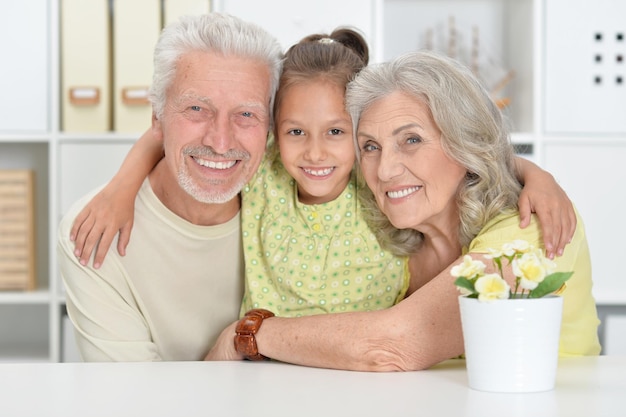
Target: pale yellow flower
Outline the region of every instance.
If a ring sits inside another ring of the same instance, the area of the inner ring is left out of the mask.
[[[486,267],[484,263],[478,260],[475,260],[470,256],[466,254],[463,258],[463,262],[459,264],[454,266],[451,270],[451,275],[454,277],[465,277],[469,279],[477,275],[484,273]]]
[[[488,248],[487,251],[488,253],[483,256],[487,259],[491,259],[500,258],[503,254],[502,250],[490,248]]]
[[[533,250],[535,251],[525,253],[519,258],[514,259],[512,263],[512,268],[514,275],[520,278],[520,287],[526,290],[532,290],[536,288],[538,284],[542,282],[547,275],[551,273],[551,269],[554,267],[554,263],[543,256],[542,250]]]
[[[531,252],[534,248],[527,241],[518,239],[513,241],[509,243],[504,244],[502,248],[502,252],[505,256],[510,257],[516,254],[521,254]]]
[[[573,273],[566,273],[552,274],[557,264],[544,256],[543,250],[538,249],[526,241],[518,239],[502,245],[500,249],[489,248],[483,258],[492,260],[496,272],[484,275],[486,267],[482,262],[473,260],[469,255],[464,256],[462,263],[451,268],[451,275],[456,277],[455,284],[463,296],[477,297],[479,301],[492,301],[497,299],[518,298],[532,298],[541,297],[550,293],[561,293],[565,287],[565,282]],[[503,278],[505,266],[509,266],[515,276],[515,283],[513,290]],[[547,276],[551,278],[546,281]]]
[[[508,284],[499,274],[491,273],[482,276],[475,281],[475,288],[478,293],[478,299],[481,301],[492,301],[498,299],[505,299],[509,298],[509,294],[510,288]]]

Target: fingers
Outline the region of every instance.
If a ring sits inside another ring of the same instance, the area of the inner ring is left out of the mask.
[[[566,247],[571,241],[574,235],[577,225],[577,220],[575,212],[572,205],[572,208],[564,210],[545,212],[540,219],[541,229],[543,234],[544,242],[546,249],[546,256],[552,260],[557,256],[562,256]]]
[[[576,229],[577,222],[576,215],[573,205],[567,196],[564,192],[559,193],[545,194],[533,197],[540,204],[533,204],[530,194],[523,190],[518,201],[521,228],[527,227],[530,224],[532,212],[535,212],[538,218],[542,234],[547,257],[552,259],[563,254],[566,246],[570,243]]]
[[[133,225],[132,220],[126,224],[120,229],[120,234],[117,247],[118,252],[121,256],[125,256],[126,252],[126,248],[130,240],[130,236]]]
[[[105,226],[106,223],[98,222],[96,216],[91,213],[85,215],[81,212],[75,221],[71,232],[74,236],[74,244],[75,242],[74,254],[78,259],[81,265],[86,266],[92,254],[96,249],[94,260],[94,268],[98,269],[103,262],[107,252],[115,236],[116,232],[112,227]]]
[[[133,224],[134,198],[127,202],[124,196],[116,198],[117,194],[113,193],[112,196],[105,192],[106,188],[96,194],[93,198],[76,217],[70,231],[70,239],[74,241],[74,253],[81,265],[87,266],[93,253],[93,267],[96,269],[100,268],[117,233],[123,233],[118,242],[118,252],[123,256],[130,237],[130,230]]]
[[[520,198],[518,204],[520,219],[520,227],[523,228],[527,227],[530,223],[531,215],[531,205],[528,199],[523,197],[523,194],[520,194]]]
[[[79,233],[81,227],[85,221],[89,216],[90,212],[86,209],[81,211],[75,219],[72,225],[72,227],[70,231],[70,240],[72,241],[76,241],[77,236]]]
[[[94,226],[96,222],[96,218],[88,214],[82,217],[83,213],[81,213],[74,223],[71,234],[70,238],[74,240],[75,246],[74,251],[74,255],[81,258],[83,254],[85,249],[85,245],[86,241]],[[85,219],[79,221],[80,216]],[[71,238],[73,233],[73,239]],[[88,258],[90,254],[86,256]]]
[[[564,250],[566,246],[570,243],[574,235],[576,228],[577,224],[577,220],[575,212],[572,207],[572,209],[561,215],[562,226],[558,238],[558,240],[555,245],[556,251],[556,255],[559,256],[563,255]]]
[[[96,252],[94,257],[94,261],[93,265],[94,269],[98,269],[104,261],[112,242],[114,239],[117,231],[110,227],[105,229],[104,233],[100,237],[99,241],[100,242],[96,241],[97,247]]]
[[[571,225],[571,218],[568,213],[561,214],[561,211],[553,208],[545,207],[535,209],[539,221],[539,225],[541,229],[546,255],[549,259],[554,259],[555,256],[562,255],[565,246],[570,240],[573,233]],[[520,228],[527,227],[530,223],[531,213],[532,209],[528,201],[520,199],[519,203],[520,219]]]
[[[98,246],[98,243],[106,231],[106,228],[99,223],[95,222],[93,226],[89,231],[85,233],[84,242],[81,253],[79,257],[79,261],[83,266],[87,265],[95,248]]]
[[[546,253],[546,255],[549,259],[553,259],[556,255],[559,244],[561,233],[561,220],[558,216],[554,216],[549,219],[551,220],[545,219],[547,220],[540,219]]]

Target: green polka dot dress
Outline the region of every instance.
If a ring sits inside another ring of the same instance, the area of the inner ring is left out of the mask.
[[[242,314],[253,308],[265,308],[280,316],[290,317],[325,313],[376,310],[390,307],[402,299],[408,287],[408,268],[406,259],[394,256],[380,247],[375,236],[362,218],[357,198],[356,180],[354,176],[342,194],[332,202],[307,206],[298,201],[296,183],[283,167],[279,157],[266,156],[256,176],[242,191],[242,231],[246,269],[245,292],[241,310]]]

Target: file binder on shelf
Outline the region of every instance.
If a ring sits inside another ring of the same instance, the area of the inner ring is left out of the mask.
[[[61,87],[62,91],[61,130],[68,132],[105,132],[111,130],[110,65],[110,14],[107,0],[62,0],[61,5]]]
[[[0,290],[33,290],[35,286],[35,247],[34,240],[35,236],[34,227],[34,173],[30,170],[0,170]]]
[[[134,133],[143,133],[150,125],[151,121],[152,109],[148,99],[148,92],[151,84],[153,69],[153,53],[161,28],[161,5],[159,0],[113,0],[113,65],[114,95],[113,130],[117,132]]]

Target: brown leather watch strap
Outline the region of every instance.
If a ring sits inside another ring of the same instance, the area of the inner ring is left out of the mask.
[[[247,312],[241,320],[237,323],[236,330],[236,334],[234,340],[235,350],[239,353],[243,355],[245,359],[252,360],[261,360],[270,359],[258,353],[258,351],[255,336],[265,318],[273,317],[275,315],[271,311],[263,309],[254,309]]]

